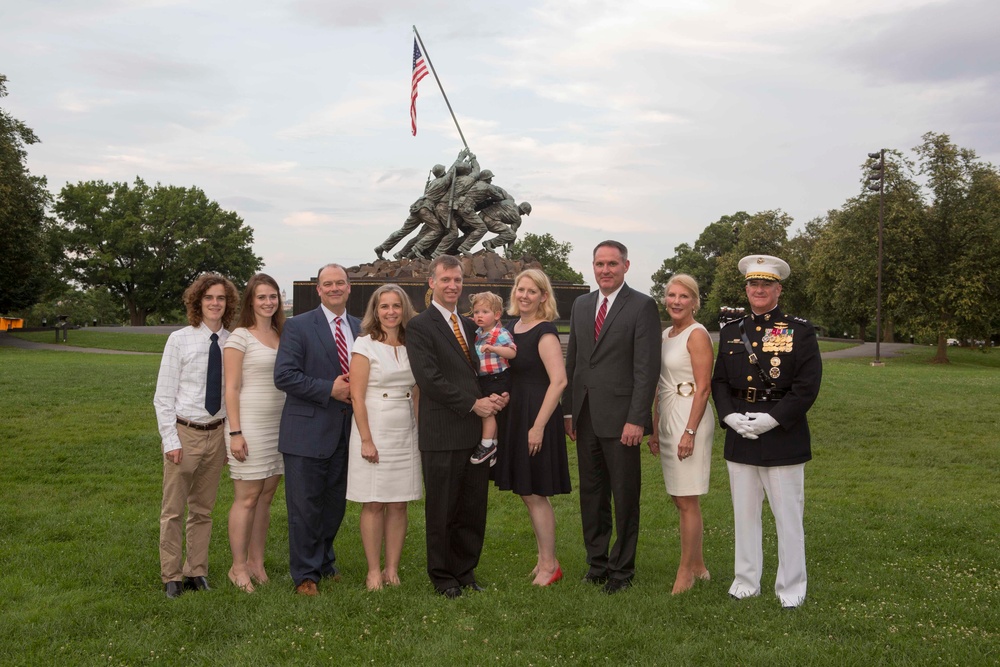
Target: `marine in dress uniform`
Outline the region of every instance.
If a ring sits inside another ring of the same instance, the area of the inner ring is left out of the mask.
[[[804,499],[804,464],[811,459],[810,435],[806,414],[818,395],[822,374],[821,359],[814,327],[807,320],[785,314],[778,305],[782,281],[791,273],[787,262],[768,255],[754,255],[743,258],[738,265],[746,280],[746,290],[751,309],[748,315],[725,324],[720,331],[719,351],[712,380],[713,397],[721,425],[726,429],[724,456],[729,471],[735,523],[735,577],[729,592],[737,600],[759,594],[763,560],[761,507],[765,493],[775,519],[778,542],[778,566],[774,589],[783,607],[795,608],[805,600],[807,583],[803,521]]]

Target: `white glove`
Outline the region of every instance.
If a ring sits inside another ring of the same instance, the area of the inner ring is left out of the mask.
[[[747,413],[746,417],[750,420],[747,427],[750,433],[758,436],[773,429],[779,425],[777,421],[770,415],[766,413]]]
[[[723,422],[742,437],[749,439],[757,439],[757,435],[753,434],[750,430],[750,424],[747,416],[737,413],[731,413],[723,418]]]

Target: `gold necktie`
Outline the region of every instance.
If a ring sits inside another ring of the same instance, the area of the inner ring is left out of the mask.
[[[460,329],[458,317],[453,313],[451,316],[451,320],[455,336],[467,358],[471,364],[472,360],[469,348]]]

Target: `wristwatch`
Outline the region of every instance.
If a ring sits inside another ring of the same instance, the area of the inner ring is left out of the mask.
[[[231,431],[229,434],[231,437],[239,435],[242,435],[242,431],[240,430],[236,430],[238,431]]]
[[[694,436],[696,435],[696,431],[692,429],[688,428],[685,428],[685,433]]]

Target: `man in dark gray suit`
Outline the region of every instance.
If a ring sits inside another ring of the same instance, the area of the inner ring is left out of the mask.
[[[471,464],[470,456],[480,440],[483,417],[495,414],[506,405],[508,395],[482,397],[479,387],[474,347],[476,324],[456,311],[463,284],[462,264],[456,257],[446,254],[437,256],[429,268],[432,301],[424,311],[410,320],[406,332],[406,347],[412,371],[419,389],[419,440],[425,491],[427,570],[437,592],[449,598],[461,597],[462,589],[483,590],[476,581],[474,570],[481,554],[485,532],[489,467]]]
[[[569,383],[563,397],[566,433],[577,443],[581,513],[589,569],[584,580],[602,586],[611,595],[632,586],[639,525],[639,506],[641,479],[639,446],[644,435],[651,431],[651,408],[660,369],[661,332],[658,311],[653,299],[628,287],[623,281],[629,266],[626,246],[611,240],[600,243],[593,252],[593,267],[599,290],[577,298],[573,304],[566,364]],[[611,547],[613,500],[617,539]]]
[[[321,577],[339,578],[333,542],[345,514],[348,449],[352,414],[349,393],[349,358],[354,339],[360,334],[360,320],[346,313],[350,285],[345,269],[338,264],[328,264],[319,270],[316,287],[322,304],[316,309],[288,320],[283,330],[274,368],[275,386],[286,393],[279,434],[279,451],[283,454],[289,531],[290,571],[298,594],[314,596]]]

